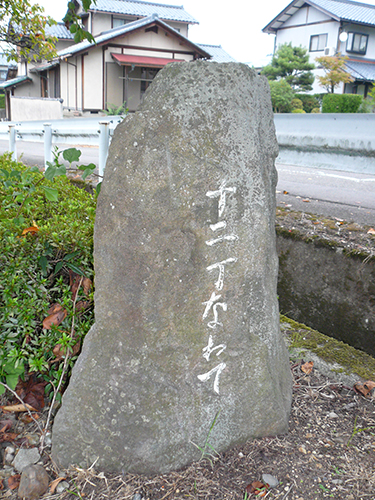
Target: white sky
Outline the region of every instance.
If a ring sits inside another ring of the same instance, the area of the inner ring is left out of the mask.
[[[224,3],[223,7],[218,7],[219,0],[153,0],[159,3],[174,5],[183,5],[185,10],[200,22],[199,26],[190,26],[189,39],[196,43],[204,43],[222,46],[224,50],[239,62],[248,63],[255,66],[261,66],[267,64],[270,60],[269,55],[273,53],[274,41],[274,36],[265,34],[261,30],[280,12],[289,4],[291,0],[269,0],[261,2],[253,0],[230,0]],[[34,2],[43,5],[47,13],[57,21],[61,21],[66,11],[67,0],[37,0]],[[375,6],[375,0],[362,0],[367,3]]]

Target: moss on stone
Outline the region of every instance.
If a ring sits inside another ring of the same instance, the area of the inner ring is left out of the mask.
[[[369,355],[346,344],[333,338],[327,336],[302,324],[290,319],[283,315],[280,316],[281,329],[287,341],[289,348],[301,351],[305,350],[314,353],[326,362],[341,365],[331,371],[340,372],[355,373],[360,377],[367,380],[374,380],[375,376],[375,359]]]

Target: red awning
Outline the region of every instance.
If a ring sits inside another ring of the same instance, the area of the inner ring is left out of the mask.
[[[184,62],[184,60],[178,59],[173,59],[156,57],[142,56],[129,55],[127,54],[111,53],[112,58],[120,65],[133,65],[145,67],[153,67],[158,68],[163,67],[172,62]]]

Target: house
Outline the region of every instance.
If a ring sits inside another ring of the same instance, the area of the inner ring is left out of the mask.
[[[266,33],[275,35],[275,47],[285,43],[290,43],[294,46],[303,46],[308,49],[311,62],[315,62],[316,57],[341,53],[349,58],[346,64],[346,70],[354,78],[353,82],[337,87],[336,92],[347,93],[357,93],[366,97],[368,92],[375,80],[375,6],[350,0],[294,0],[281,11],[262,31]],[[322,88],[315,79],[313,92],[322,92]],[[323,70],[318,68],[314,72],[319,75],[324,75]]]
[[[198,22],[181,7],[137,0],[97,0],[86,13],[83,9],[80,1],[75,2],[84,27],[95,37],[95,45],[86,40],[74,45],[73,36],[61,22],[50,28],[50,33],[58,38],[56,58],[49,62],[32,63],[21,60],[18,66],[18,77],[12,81],[5,82],[2,86],[7,93],[15,97],[62,99],[64,114],[92,114],[97,113],[111,105],[119,106],[125,102],[130,111],[136,110],[143,98],[144,93],[160,69],[170,62],[200,60],[235,61],[219,46],[201,45],[191,42],[188,38],[189,26]],[[9,118],[11,118],[11,107],[9,99]]]

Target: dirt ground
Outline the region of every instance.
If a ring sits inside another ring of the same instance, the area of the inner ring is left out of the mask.
[[[68,500],[79,499],[102,500],[172,500],[176,499],[239,500],[262,498],[286,500],[312,500],[326,498],[353,500],[375,500],[375,398],[370,391],[367,398],[353,388],[353,384],[344,382],[338,377],[324,375],[314,364],[310,373],[305,363],[310,361],[308,351],[302,357],[294,356],[291,362],[291,371],[294,379],[293,400],[287,435],[253,440],[224,453],[204,457],[183,470],[155,477],[146,477],[128,474],[116,475],[104,473],[95,469],[95,464],[88,470],[74,468],[59,471],[50,460],[48,447],[43,453],[42,462],[52,481],[59,477],[64,477],[68,488],[59,493],[47,493],[41,498]],[[279,210],[277,224],[283,230],[303,232],[306,238],[317,236],[324,239],[332,239],[345,248],[367,253],[370,258],[375,254],[374,249],[375,236],[366,228],[351,223],[283,210]],[[3,449],[10,444],[16,448],[34,446],[39,434],[34,422],[24,423],[19,415],[15,419],[13,428],[7,431],[16,434],[9,444],[0,430],[0,445]],[[15,500],[17,496],[17,488],[9,489],[4,467],[0,466],[0,498]],[[278,485],[272,488],[263,483],[250,486],[254,481],[262,481],[262,474],[269,474],[278,480]],[[43,426],[48,411],[46,407],[39,417],[39,425]],[[4,414],[0,413],[0,421],[9,418],[9,414]],[[3,396],[0,405],[6,402]],[[375,381],[375,371],[371,379]]]

